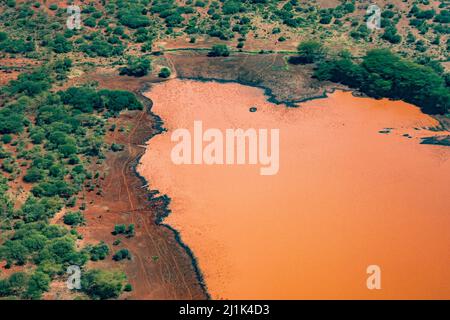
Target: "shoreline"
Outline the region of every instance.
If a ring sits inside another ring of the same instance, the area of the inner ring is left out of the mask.
[[[191,264],[194,270],[197,281],[206,297],[209,301],[211,297],[208,291],[203,275],[199,266],[198,260],[189,246],[182,241],[181,233],[170,225],[162,222],[168,216],[173,212],[169,208],[171,200],[170,196],[165,194],[161,194],[159,190],[151,188],[151,184],[139,173],[138,168],[141,159],[147,149],[137,157],[132,165],[132,170],[137,177],[141,182],[143,187],[147,189],[148,195],[147,193],[149,203],[157,204],[161,200],[163,204],[162,211],[156,213],[154,221],[156,225],[161,226],[169,230],[174,236],[176,242],[191,260]],[[149,143],[152,138],[161,133],[167,130],[163,127],[164,123],[161,117],[152,111],[153,101],[144,95],[151,90],[150,82],[145,82],[137,92],[140,98],[146,101],[146,111],[152,115],[156,120],[156,132],[152,133],[146,142],[148,148]]]
[[[149,81],[144,83],[136,92],[141,99],[145,101],[145,105],[149,114],[156,119],[155,133],[152,133],[146,141],[147,148],[152,138],[159,134],[166,131],[164,127],[164,120],[157,114],[152,111],[153,101],[144,94],[152,90],[152,85],[161,83],[175,79],[192,81],[207,82],[230,83],[235,83],[260,89],[262,89],[267,101],[279,105],[284,105],[290,108],[298,108],[299,106],[295,104],[305,102],[312,100],[328,98],[328,94],[335,92],[336,90],[347,91],[354,91],[337,88],[333,88],[330,90],[324,90],[322,94],[316,96],[290,102],[277,100],[271,89],[261,85],[252,84],[237,80],[229,80],[214,78],[206,78],[198,77],[196,78],[182,77],[177,76],[176,78],[168,79],[163,81],[153,82]],[[154,221],[156,225],[164,227],[170,231],[174,236],[176,242],[189,257],[197,279],[198,283],[206,296],[208,301],[212,299],[197,259],[194,253],[188,245],[184,243],[180,232],[170,225],[163,222],[173,211],[169,208],[171,200],[170,196],[166,194],[161,194],[159,190],[151,188],[151,184],[139,172],[137,167],[146,150],[133,161],[132,170],[137,177],[141,181],[142,187],[146,186],[147,192],[148,202],[155,204],[162,200],[163,206],[162,212],[157,212]]]
[[[334,87],[330,89],[325,89],[321,94],[311,97],[295,100],[288,101],[278,100],[273,92],[270,88],[261,85],[249,83],[238,80],[229,80],[216,78],[194,77],[185,77],[177,76],[176,78],[168,79],[164,81],[156,82],[145,82],[137,92],[141,98],[148,102],[148,112],[157,120],[156,124],[157,131],[146,140],[147,149],[150,145],[151,139],[155,136],[167,130],[164,127],[164,120],[157,114],[152,111],[153,101],[144,94],[151,91],[153,85],[176,79],[183,81],[196,81],[205,83],[210,82],[215,82],[224,84],[229,83],[234,83],[263,90],[264,95],[268,102],[278,105],[284,105],[289,108],[300,108],[297,104],[310,101],[329,98],[329,95],[337,91],[347,92],[351,92],[354,97],[366,97],[364,94],[356,90]],[[171,201],[171,197],[166,194],[161,194],[159,190],[151,188],[151,184],[140,174],[137,168],[143,155],[147,151],[144,151],[136,160],[133,166],[133,171],[148,191],[148,199],[150,203],[160,201],[164,202],[162,212],[157,212],[155,219],[155,223],[166,228],[172,232],[178,245],[184,250],[191,260],[198,283],[204,292],[208,300],[212,299],[203,275],[197,258],[192,250],[187,244],[183,242],[181,234],[178,230],[168,224],[164,223],[164,219],[174,212],[169,208]],[[441,127],[440,130],[446,130],[441,124],[441,121],[432,115],[428,115],[438,121]],[[440,145],[448,146],[444,144]],[[439,145],[439,143],[434,144]]]

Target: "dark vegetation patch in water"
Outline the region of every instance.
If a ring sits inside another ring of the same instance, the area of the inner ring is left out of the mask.
[[[422,138],[420,144],[437,145],[446,146],[450,146],[450,135],[445,135],[447,136],[440,136],[428,137]]]

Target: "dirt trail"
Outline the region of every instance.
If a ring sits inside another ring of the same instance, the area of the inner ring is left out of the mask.
[[[162,201],[149,201],[148,191],[142,187],[144,183],[135,172],[134,168],[145,149],[141,147],[157,130],[156,121],[150,111],[152,101],[141,99],[145,106],[145,110],[126,112],[111,122],[116,124],[116,130],[107,132],[106,143],[119,143],[126,146],[125,150],[118,152],[108,152],[105,165],[101,171],[106,172],[101,184],[102,195],[98,195],[94,192],[87,193],[85,201],[90,204],[86,211],[87,225],[79,229],[84,237],[84,243],[96,243],[102,240],[109,245],[113,252],[123,248],[129,249],[133,257],[132,261],[115,262],[109,257],[104,261],[90,263],[89,267],[119,268],[125,271],[133,288],[132,292],[123,296],[127,299],[205,299],[206,295],[199,284],[190,259],[184,250],[177,242],[172,231],[155,223],[156,217],[164,208]],[[141,87],[147,82],[158,81],[152,78],[136,79],[125,77],[117,77],[107,73],[91,75],[90,79],[95,78],[102,87],[131,90],[138,94]],[[115,224],[135,224],[135,236],[130,238],[111,235]],[[121,245],[111,246],[116,239],[121,239]]]

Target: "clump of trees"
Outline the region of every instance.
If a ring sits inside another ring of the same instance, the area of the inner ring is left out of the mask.
[[[105,109],[115,112],[119,112],[125,109],[134,110],[143,108],[142,103],[139,102],[134,94],[128,91],[118,90],[112,90],[104,89],[96,91],[95,89],[87,87],[72,87],[64,91],[60,91],[59,94],[63,103],[68,104],[81,111],[86,112],[93,112],[94,110],[101,111]]]
[[[126,66],[119,69],[120,76],[121,75],[126,75],[130,76],[141,77],[147,75],[151,69],[151,62],[148,58],[144,57],[128,57],[128,61]]]
[[[126,276],[122,271],[93,269],[86,272],[82,274],[81,282],[82,290],[92,298],[101,300],[108,299],[117,298],[123,291],[126,284]]]
[[[150,20],[147,16],[143,14],[142,10],[140,11],[136,8],[124,8],[120,10],[119,11],[117,15],[118,18],[120,23],[125,26],[135,29],[142,27],[148,27],[150,24]]]
[[[122,55],[125,47],[122,43],[112,44],[109,42],[102,39],[95,39],[89,43],[84,43],[80,46],[80,50],[91,57],[101,56],[99,57],[109,57]]]
[[[315,77],[321,80],[330,80],[334,82],[339,82],[349,86],[360,90],[369,96],[377,98],[386,97],[394,99],[400,99],[419,106],[423,112],[433,114],[444,114],[450,112],[450,89],[446,84],[445,79],[432,68],[415,63],[402,58],[392,53],[386,49],[375,49],[367,53],[360,64],[355,63],[347,56],[329,60],[318,65],[315,71]]]
[[[90,259],[93,261],[104,260],[109,254],[110,253],[108,245],[103,242],[98,243],[100,244],[94,245],[90,245],[85,248],[85,249],[88,253],[90,255]]]
[[[23,112],[23,108],[17,104],[13,104],[3,107],[0,111],[0,134],[20,133],[24,130],[26,119]]]
[[[230,51],[227,45],[223,44],[216,44],[215,46],[214,44],[211,50],[208,54],[208,56],[213,57],[226,57],[230,55]]]
[[[322,44],[316,41],[310,40],[306,41],[304,41],[299,44],[297,49],[298,53],[298,57],[296,58],[296,62],[300,63],[307,64],[313,63],[318,61],[324,57],[326,52],[325,49]]]
[[[113,260],[116,261],[120,261],[126,259],[131,260],[132,258],[132,256],[128,249],[123,248],[116,252],[113,256]]]
[[[0,279],[0,297],[11,297],[16,296],[25,299],[40,299],[43,292],[48,291],[51,278],[45,273],[38,271],[30,275],[26,273],[22,272],[18,272],[14,273],[6,279]]]
[[[63,218],[63,222],[67,225],[72,226],[77,226],[82,224],[85,222],[85,218],[82,212],[78,211],[74,212],[69,212],[65,214]]]
[[[132,92],[117,90],[98,90],[93,86],[72,87],[58,92],[50,91],[52,84],[65,78],[71,66],[70,59],[61,59],[44,65],[29,73],[24,73],[1,89],[1,95],[5,98],[0,109],[0,133],[4,142],[9,142],[13,134],[20,134],[20,139],[14,140],[15,153],[8,152],[0,145],[0,158],[2,158],[2,168],[9,175],[0,177],[0,228],[2,235],[0,246],[0,261],[6,261],[6,268],[31,264],[35,267],[23,273],[13,274],[9,277],[0,279],[0,297],[17,297],[29,299],[38,299],[46,291],[51,280],[64,274],[69,265],[77,265],[83,267],[88,260],[102,260],[109,254],[108,246],[102,243],[77,251],[76,242],[80,236],[74,227],[70,231],[66,226],[49,224],[50,219],[65,206],[73,207],[76,202],[77,194],[85,188],[89,190],[98,176],[89,171],[86,165],[102,157],[105,116],[118,113],[124,109],[142,109],[142,105]],[[31,194],[20,208],[15,208],[8,193],[8,179],[12,180],[16,178],[19,164],[25,167],[24,181],[31,184]],[[114,289],[106,290],[101,281],[110,277],[117,280],[125,277],[115,275],[95,276],[85,279],[87,293],[97,297],[115,297],[122,292],[125,283]],[[84,217],[80,211],[66,213],[63,218],[64,223],[73,227],[84,223]],[[125,229],[127,235],[134,233],[134,226]],[[95,291],[99,287],[100,294]]]
[[[17,80],[10,81],[8,85],[2,88],[3,90],[11,95],[20,94],[24,94],[28,96],[33,96],[47,90],[51,87],[52,80],[49,73],[50,73],[48,69],[44,68],[39,68],[34,71],[30,73],[23,73],[18,76]]]
[[[0,36],[0,51],[3,51],[9,53],[17,54],[31,52],[35,50],[35,45],[33,41],[26,41],[22,39],[15,39],[9,38],[6,36]]]
[[[114,235],[118,235],[122,234],[128,236],[126,237],[130,237],[134,236],[135,232],[135,228],[134,224],[127,225],[129,226],[128,227],[124,224],[118,224],[114,226],[114,229],[112,233]]]

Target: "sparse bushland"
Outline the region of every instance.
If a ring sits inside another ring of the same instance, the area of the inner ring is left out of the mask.
[[[387,3],[382,6],[382,32],[374,34],[364,28],[368,15],[364,15],[368,3],[363,1],[343,0],[336,7],[322,9],[318,3],[307,3],[295,0],[248,0],[244,1],[230,0],[222,1],[112,0],[93,4],[82,4],[82,30],[69,30],[65,28],[65,11],[58,7],[52,16],[45,9],[50,6],[35,5],[30,2],[18,3],[11,7],[6,6],[0,17],[7,31],[21,31],[19,32],[3,32],[0,36],[0,51],[34,56],[38,56],[49,50],[57,54],[73,52],[81,52],[90,57],[119,57],[131,47],[142,52],[151,52],[153,44],[156,40],[184,34],[192,39],[205,35],[223,40],[245,39],[239,46],[243,47],[246,38],[253,30],[254,38],[258,37],[258,23],[271,25],[262,36],[284,32],[297,34],[300,29],[306,34],[312,34],[326,41],[342,35],[364,48],[366,43],[383,43],[393,45],[399,51],[405,49],[414,54],[415,47],[403,47],[407,33],[416,28],[419,32],[418,39],[427,43],[432,36],[449,34],[448,22],[450,17],[448,4],[441,2],[438,9],[430,0],[405,4],[406,12],[394,3]],[[429,46],[419,46],[417,50],[438,49],[439,45],[430,43]],[[403,18],[409,20],[409,26],[399,26]]]
[[[104,243],[77,251],[76,243],[79,237],[75,227],[85,222],[82,212],[78,211],[66,213],[63,218],[64,223],[73,227],[71,231],[66,227],[48,223],[64,206],[74,206],[77,194],[83,190],[90,190],[96,175],[88,169],[89,163],[101,160],[106,147],[103,142],[106,119],[124,109],[142,109],[142,105],[131,92],[101,89],[86,86],[72,87],[62,91],[50,91],[53,85],[64,80],[71,67],[71,61],[65,58],[42,66],[29,73],[24,73],[1,89],[0,130],[3,140],[7,141],[15,135],[21,134],[21,142],[13,146],[14,152],[10,152],[0,149],[2,166],[7,176],[0,179],[0,227],[2,235],[0,242],[0,260],[6,261],[6,268],[29,265],[33,267],[0,280],[0,296],[30,299],[39,299],[49,287],[49,283],[55,278],[64,274],[69,265],[84,266],[88,259],[95,260],[104,259],[110,250]],[[110,278],[118,283],[123,280],[123,274],[111,273],[101,270],[99,274],[90,274],[85,278],[86,292],[94,297],[103,298],[117,297],[122,292],[124,284],[110,289],[102,281]],[[8,179],[14,179],[20,170],[25,170],[24,183],[32,184],[31,193],[23,204],[16,210],[8,193]],[[134,226],[126,229],[127,236],[134,233]],[[19,169],[17,165],[19,161],[25,164],[25,169]]]

